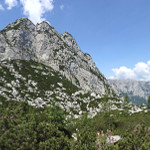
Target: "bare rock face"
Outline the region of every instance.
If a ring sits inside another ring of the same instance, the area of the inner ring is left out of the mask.
[[[19,59],[24,60],[33,60],[47,65],[51,67],[55,70],[60,72],[60,73],[68,78],[74,84],[80,88],[84,89],[86,91],[92,91],[98,94],[102,97],[104,95],[109,93],[112,94],[112,89],[110,88],[106,79],[97,68],[90,55],[82,52],[80,48],[74,38],[69,33],[65,32],[64,34],[60,34],[52,27],[46,22],[43,22],[39,24],[35,25],[27,18],[23,18],[16,20],[16,22],[9,24],[7,27],[0,31],[0,61],[9,60]]]
[[[14,23],[9,24],[7,27],[0,32],[1,39],[0,44],[0,49],[3,49],[3,53],[0,53],[0,58],[1,60],[12,59],[33,59],[33,41],[34,37],[33,34],[35,30],[35,27],[33,23],[26,18],[21,18],[23,19],[18,20]]]

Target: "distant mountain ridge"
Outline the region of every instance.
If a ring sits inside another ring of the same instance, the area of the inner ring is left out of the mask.
[[[114,86],[116,85],[116,88],[118,88],[119,92],[123,94],[127,93],[128,94],[131,101],[136,104],[144,104],[142,103],[146,104],[147,102],[148,97],[150,94],[150,82],[139,81],[131,80],[109,80],[110,84]]]

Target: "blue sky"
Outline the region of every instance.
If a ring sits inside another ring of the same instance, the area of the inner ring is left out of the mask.
[[[31,19],[34,23],[44,20],[48,21],[57,30],[61,33],[67,32],[71,33],[76,40],[81,49],[85,52],[90,54],[100,70],[105,76],[117,79],[125,79],[127,78],[139,80],[150,80],[150,12],[150,0],[0,0],[0,29],[2,29],[9,23],[13,22],[17,19],[23,17],[27,17]]]

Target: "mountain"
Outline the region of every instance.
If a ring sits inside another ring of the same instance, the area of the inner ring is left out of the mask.
[[[117,148],[122,149],[128,149],[139,148],[149,149],[149,112],[146,106],[137,106],[132,103],[127,101],[123,98],[115,84],[109,85],[109,82],[98,69],[89,54],[83,53],[72,36],[68,33],[60,34],[46,22],[35,25],[27,18],[21,18],[10,24],[0,32],[0,130],[0,149],[10,149],[14,150],[19,149],[50,149],[59,150],[68,149],[72,150],[87,149],[113,149]],[[112,131],[122,139],[117,143],[108,145],[108,139],[114,142],[114,136],[112,136]],[[103,133],[104,138],[100,137]]]
[[[150,93],[150,82],[139,81],[131,80],[109,80],[110,84],[114,86],[118,86],[117,87],[119,90],[121,94],[122,92],[123,96],[126,92],[128,94],[130,99],[134,104],[139,104],[137,105],[143,104],[147,104],[147,100]]]
[[[75,85],[82,88],[87,91],[93,91],[97,93],[101,96],[106,94],[110,90],[106,79],[98,69],[92,59],[90,55],[86,53],[83,53],[77,44],[75,40],[69,33],[65,32],[64,34],[60,34],[52,27],[46,22],[43,22],[35,26],[29,19],[25,18],[21,18],[10,24],[7,27],[0,31],[0,61],[7,60],[13,60],[17,59],[26,60],[33,60],[44,64],[51,67],[55,70],[60,72],[68,78]]]
[[[83,53],[74,38],[70,34],[66,32],[63,34],[58,33],[55,29],[46,22],[35,25],[27,18],[21,18],[10,24],[0,31],[0,99],[6,100],[23,101],[27,101],[29,105],[37,107],[44,107],[54,102],[62,108],[69,114],[75,114],[77,117],[84,112],[88,112],[91,116],[95,116],[99,112],[104,110],[108,112],[108,108],[114,110],[116,109],[123,110],[124,104],[122,97],[117,89],[112,86],[110,86],[108,81],[96,66],[89,54]],[[140,111],[136,106],[136,108],[131,104],[127,104],[131,108],[131,112]]]

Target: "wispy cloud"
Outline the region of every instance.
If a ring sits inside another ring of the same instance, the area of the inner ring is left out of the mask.
[[[4,10],[4,8],[0,3],[0,10]]]
[[[137,63],[133,69],[125,67],[126,66],[119,67],[121,68],[115,68],[111,70],[113,71],[115,75],[108,78],[113,79],[131,79],[145,81],[149,81],[150,79],[150,61],[146,62],[148,63],[141,62]]]
[[[64,9],[64,5],[60,5],[60,9],[63,10]]]
[[[18,0],[5,0],[5,4],[9,5],[8,6],[7,9],[9,10],[16,6],[18,2],[16,1]]]

